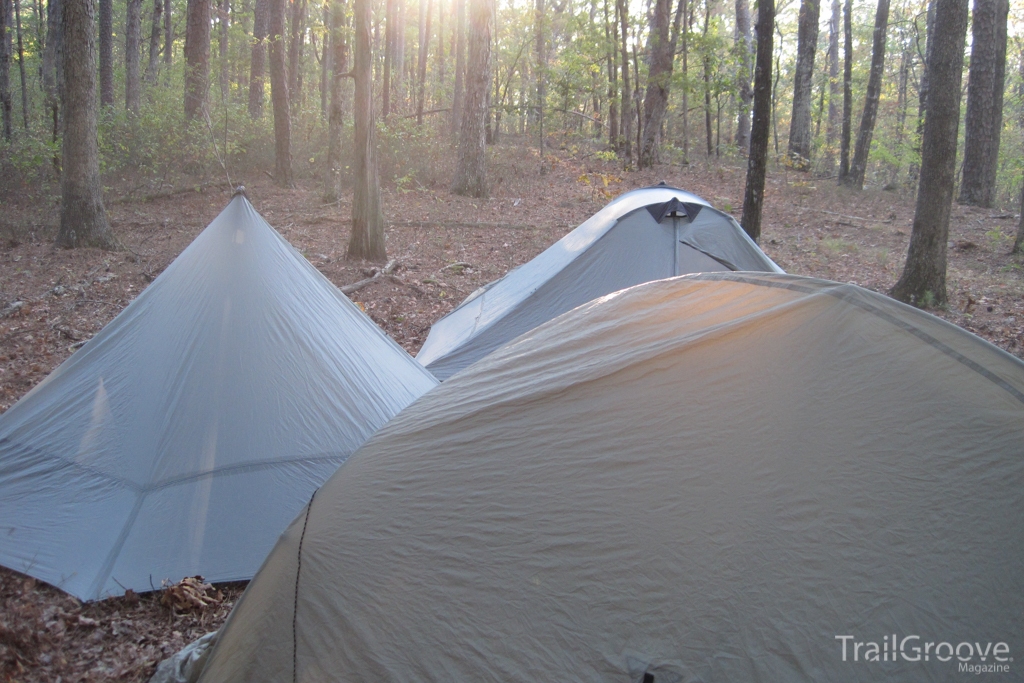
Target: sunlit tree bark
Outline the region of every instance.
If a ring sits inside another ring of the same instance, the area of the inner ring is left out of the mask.
[[[650,62],[646,93],[643,106],[642,144],[638,157],[639,168],[652,167],[659,159],[659,140],[662,123],[668,102],[673,67],[675,47],[675,39],[678,34],[682,4],[680,0],[671,32],[669,27],[672,0],[656,0],[652,15],[648,44],[648,51]]]
[[[486,197],[489,193],[486,164],[486,146],[484,124],[491,72],[491,51],[492,13],[490,0],[468,0],[469,38],[467,66],[465,103],[459,140],[457,165],[452,191],[457,194],[475,197]]]

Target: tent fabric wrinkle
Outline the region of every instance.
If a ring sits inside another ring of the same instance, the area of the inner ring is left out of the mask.
[[[473,293],[449,314],[434,324],[416,359],[442,381],[529,330],[592,299],[645,282],[688,273],[733,270],[783,272],[758,247],[732,217],[711,207],[704,199],[679,189],[662,185],[626,192],[529,262]]]
[[[126,590],[149,591],[164,580],[199,574],[213,581],[250,579],[278,536],[316,488],[379,427],[438,382],[369,319],[260,216],[242,193],[237,193],[225,209],[122,313],[0,417],[0,562],[90,601]]]
[[[846,681],[869,683],[884,675],[912,682],[954,679],[959,662],[938,660],[854,661],[836,637],[850,634],[859,642],[917,635],[921,642],[1004,642],[1011,654],[1024,648],[1019,622],[1024,605],[1024,457],[1024,362],[948,322],[855,286],[774,273],[720,272],[690,275],[646,283],[594,299],[521,335],[421,397],[369,439],[319,490],[315,500],[293,521],[233,611],[200,679],[206,683],[294,680],[549,680],[554,672],[585,681]],[[301,583],[296,587],[301,538]]]

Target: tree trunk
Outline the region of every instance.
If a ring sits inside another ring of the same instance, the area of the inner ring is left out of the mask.
[[[609,128],[608,137],[609,145],[612,150],[617,150],[619,146],[618,115],[617,98],[618,100],[617,69],[615,55],[617,43],[617,25],[610,20],[608,0],[604,0],[603,6],[604,12],[606,52],[606,63],[608,75],[608,86],[607,95],[609,112],[608,117],[608,124]]]
[[[863,190],[868,159],[877,113],[882,83],[890,0],[879,0],[875,19],[872,56],[865,103],[856,144],[854,157],[845,183],[859,190]]]
[[[905,267],[891,294],[895,299],[918,306],[943,306],[947,304],[946,281],[946,259],[949,221],[955,185],[955,166],[960,108],[962,69],[968,12],[968,0],[938,0],[936,4],[935,31],[928,41],[935,46],[930,51],[929,72],[930,86],[922,147],[921,169],[916,208]]]
[[[898,75],[896,114],[895,147],[897,151],[897,156],[890,164],[890,179],[887,187],[896,188],[900,170],[899,159],[902,154],[904,143],[906,122],[908,106],[908,91],[910,70],[913,57],[913,42],[908,35],[904,27],[905,23],[901,21],[899,33],[902,37],[898,43],[903,47]]]
[[[525,135],[526,113],[528,108],[528,104],[526,92],[526,88],[527,78],[522,73],[519,79],[519,85],[518,102],[516,106],[517,110],[517,131],[519,135]]]
[[[754,104],[752,120],[751,139],[741,224],[751,238],[758,242],[761,232],[761,219],[765,182],[771,114],[772,65],[775,12],[775,0],[758,0],[757,44],[754,83]]]
[[[305,0],[290,0],[291,4],[290,23],[291,28],[288,55],[288,90],[291,113],[297,115],[300,109],[301,101],[301,66],[302,48],[304,43],[305,31],[306,4]]]
[[[446,73],[445,41],[444,39],[446,27],[445,26],[445,16],[446,10],[444,0],[438,0],[438,26],[437,33],[438,35],[436,57],[436,72],[434,80],[436,84],[441,84],[442,88],[445,81]]]
[[[991,208],[995,200],[1003,102],[1007,39],[1008,0],[975,0],[973,12],[972,39],[965,124],[965,140],[962,178],[958,203]]]
[[[737,67],[738,93],[738,111],[735,144],[739,153],[744,155],[748,152],[750,141],[750,110],[753,97],[753,91],[751,87],[753,42],[751,34],[749,0],[736,0],[736,24],[735,37],[737,49],[739,56]]]
[[[77,0],[63,4],[61,15],[61,28],[63,36],[62,60],[64,77],[61,196],[60,225],[56,242],[58,246],[70,248],[83,246],[114,247],[103,203],[98,151],[94,22],[96,15],[96,0]]]
[[[811,110],[814,61],[817,48],[820,5],[819,0],[802,0],[799,13],[797,58],[795,70],[793,104],[788,146],[788,154],[798,169],[809,170],[812,142],[811,125]]]
[[[417,44],[416,65],[414,84],[415,100],[415,109],[417,125],[422,125],[422,108],[420,104],[421,87],[420,74],[422,68],[425,80],[427,54],[424,49],[428,42],[427,36],[427,19],[430,0],[418,0]]]
[[[35,34],[37,50],[41,52],[45,49],[46,42],[45,35],[45,26],[46,24],[41,0],[32,0],[32,5],[33,13],[35,20],[36,36]]]
[[[385,0],[385,46],[381,93],[382,103],[382,116],[385,120],[390,115],[391,107],[392,83],[392,75],[394,68],[394,54],[396,42],[397,21],[396,10],[396,0]]]
[[[683,85],[682,90],[682,105],[681,109],[682,131],[682,143],[683,165],[689,165],[689,118],[688,113],[689,109],[688,60],[688,50],[689,44],[688,37],[692,27],[693,10],[694,4],[689,4],[684,10],[684,20],[683,24],[681,54],[682,52],[681,73]]]
[[[251,47],[251,39],[252,31],[249,21],[249,14],[252,4],[251,0],[242,0],[231,8],[231,26],[237,22],[240,24],[239,29],[235,32],[244,37],[243,44],[247,47]],[[230,43],[228,52],[229,70],[229,83],[234,85],[239,91],[235,96],[236,101],[239,98],[241,88],[244,84],[246,88],[245,94],[246,104],[248,95],[248,65],[236,56],[232,57]]]
[[[485,107],[490,83],[492,18],[490,0],[469,0],[469,37],[465,103],[458,147],[458,161],[452,191],[457,194],[481,198],[488,196],[489,192],[486,169],[486,148],[484,130]]]
[[[163,58],[165,66],[171,67],[173,58],[173,48],[174,32],[172,20],[172,5],[171,0],[164,0],[163,20],[164,24],[164,41]]]
[[[270,5],[271,0],[255,0],[253,31],[253,41],[251,53],[248,110],[250,116],[254,121],[262,117],[263,107],[265,97],[264,90]]]
[[[142,19],[142,0],[127,0],[126,17],[125,52],[125,109],[135,114],[139,112],[141,100],[141,86],[140,63]]]
[[[60,58],[63,41],[61,25],[62,19],[62,0],[50,0],[47,4],[47,37],[42,59],[42,77],[45,95],[45,109],[51,125],[51,140],[56,144],[60,138],[61,118],[60,114],[63,85],[63,64]],[[60,174],[60,156],[55,152],[52,161],[55,171]]]
[[[287,86],[285,27],[286,0],[270,0],[268,31],[268,46],[275,143],[275,183],[282,187],[290,188],[293,184],[290,145],[290,123],[289,98]]]
[[[492,88],[488,87],[485,105],[484,109],[485,113],[485,145],[493,145],[497,143],[498,136],[495,122],[493,102],[497,100],[499,96],[498,92],[499,84],[498,76],[495,72],[493,80],[493,95]]]
[[[920,156],[920,144],[923,136],[929,82],[928,64],[931,60],[931,53],[935,42],[931,38],[934,31],[934,25],[936,9],[936,0],[928,0],[926,16],[925,46],[924,51],[925,59],[922,65],[918,89],[919,103],[917,122],[917,143],[916,150]],[[919,172],[919,168],[916,163],[912,162],[908,171],[909,178],[916,184]],[[918,53],[922,52],[919,47]]]
[[[59,42],[61,0],[49,0],[46,7],[46,36],[43,46],[41,60],[41,75],[42,86],[46,101],[45,109],[49,110],[51,106],[51,100],[59,100],[57,92],[57,78],[56,80],[58,56],[56,47]]]
[[[658,160],[658,135],[668,99],[674,50],[669,37],[672,0],[655,0],[653,11],[650,16],[650,28],[647,44],[647,52],[650,60],[646,92],[644,100],[644,115],[642,129],[642,143],[638,153],[638,168],[651,168]]]
[[[371,31],[371,54],[378,55],[381,53],[381,44],[380,46],[381,36],[385,34],[382,26],[383,20],[374,9],[372,16]],[[378,59],[375,58],[373,63],[372,72],[372,78],[374,82],[379,81],[381,77],[381,65]]]
[[[775,63],[771,102],[771,126],[775,157],[779,157],[778,115],[777,110],[778,96],[780,91],[779,86],[782,71],[781,66],[781,55],[783,51],[782,46],[783,37],[780,33],[780,44],[778,54],[775,55]]]
[[[9,0],[0,0],[0,111],[2,115],[3,138],[10,143],[13,137],[13,109],[9,67],[12,49],[9,28],[12,17]]]
[[[903,156],[903,151],[906,134],[906,121],[908,94],[910,82],[910,71],[913,59],[914,40],[905,20],[901,15],[897,21],[897,44],[903,47],[900,56],[896,90],[896,155],[889,165],[889,181],[885,187],[895,189],[898,185],[900,169],[900,160]]]
[[[604,131],[603,112],[603,104],[601,98],[601,69],[599,61],[597,67],[590,70],[590,102],[593,113],[591,124],[591,135],[593,139],[600,140],[603,136]],[[590,0],[589,7],[589,26],[596,28],[598,6],[597,5],[598,0]],[[586,114],[586,104],[584,103],[584,114]]]
[[[209,83],[210,30],[210,0],[187,0],[186,34],[184,51],[185,65],[184,108],[186,124],[205,113]]]
[[[632,165],[632,91],[630,81],[630,69],[628,53],[628,0],[616,0],[616,4],[619,22],[620,35],[622,87],[621,108],[622,106],[620,132],[622,143],[621,150],[627,167]]]
[[[839,44],[841,13],[841,5],[840,0],[832,0],[832,10],[829,28],[828,68],[829,75],[828,116],[826,130],[826,144],[828,152],[825,158],[825,171],[830,175],[834,171],[836,161],[835,152],[842,125],[841,112],[842,85],[839,78]]]
[[[462,112],[464,102],[466,35],[465,25],[466,21],[466,0],[456,0],[455,5],[456,10],[455,43],[455,68],[451,120],[451,129],[454,137],[461,129]]]
[[[660,136],[668,101],[675,56],[675,47],[679,32],[685,0],[679,0],[670,31],[668,26],[672,0],[658,0],[651,21],[651,29],[648,41],[648,53],[650,57],[650,63],[647,87],[643,105],[643,135],[639,152],[639,164],[641,168],[653,166],[659,159]]]
[[[1024,102],[1024,52],[1022,52],[1020,56],[1018,71],[1017,95],[1020,100]],[[1024,130],[1024,106],[1017,111],[1019,126]]]
[[[826,88],[824,83],[819,90],[819,101],[818,103],[817,114],[814,118],[814,138],[820,137],[822,120],[824,115],[826,95]]]
[[[1014,244],[1011,253],[1014,254],[1019,254],[1024,252],[1024,185],[1022,185],[1020,204],[1020,213],[1017,232]]]
[[[113,13],[112,0],[99,0],[99,67],[100,89],[100,106],[113,106],[114,100],[113,65]]]
[[[227,102],[230,87],[229,60],[229,31],[231,16],[230,0],[221,0],[219,8],[219,37],[218,47],[219,69],[219,83],[222,102]]]
[[[325,2],[323,6],[323,24],[325,31],[322,42],[321,55],[318,59],[320,66],[320,77],[319,81],[320,97],[320,106],[321,120],[329,122],[330,93],[331,89],[331,76],[333,60],[332,56],[334,31],[332,27],[332,2]],[[311,37],[314,55],[316,57],[316,43],[315,39],[316,33],[313,33]]]
[[[150,36],[147,67],[145,73],[145,77],[146,82],[152,84],[156,82],[157,72],[159,64],[161,21],[163,6],[162,0],[154,0],[152,22]]]
[[[539,130],[539,146],[543,166],[544,144],[544,131],[547,95],[547,53],[546,46],[547,42],[544,30],[546,21],[545,6],[545,0],[535,0],[534,25],[535,53],[535,64],[534,68],[536,99],[537,103],[535,111],[535,115]]]
[[[641,146],[641,136],[642,120],[641,103],[639,91],[640,85],[639,56],[637,47],[638,41],[638,37],[634,28],[632,56],[633,70],[633,82],[635,85],[632,92],[631,103],[631,111],[633,119],[635,134],[635,142],[637,154],[638,154]]]
[[[342,162],[341,158],[343,111],[342,99],[344,78],[348,68],[348,48],[344,23],[345,6],[343,0],[330,0],[330,60],[332,67],[330,82],[330,102],[328,112],[328,131],[327,176],[325,180],[325,202],[335,202],[341,197]]]
[[[392,86],[393,96],[392,111],[399,109],[404,109],[405,95],[405,29],[406,9],[405,0],[396,0],[395,21],[396,26],[394,50],[392,69]]]
[[[352,209],[352,230],[347,252],[348,258],[383,261],[387,258],[384,237],[384,218],[381,205],[376,153],[376,137],[373,110],[371,37],[371,0],[354,0],[354,67],[355,89],[353,106],[354,112],[354,185]]]
[[[852,64],[853,60],[852,25],[852,0],[846,0],[843,11],[844,21],[844,66],[843,89],[843,101],[840,158],[840,166],[838,174],[838,184],[846,184],[850,169],[850,147],[852,132]]]
[[[704,96],[705,131],[707,156],[709,158],[714,154],[713,141],[713,136],[711,124],[711,56],[707,38],[709,33],[711,9],[711,2],[705,1],[705,12],[703,32],[704,46],[702,58],[703,68]]]
[[[25,59],[22,33],[20,0],[14,0],[13,5],[14,21],[16,32],[17,47],[20,78],[23,128],[27,131],[29,126],[28,119],[28,105],[25,66]]]
[[[432,0],[426,0],[425,8],[421,0],[422,14],[420,25],[420,35],[418,72],[417,79],[417,125],[422,125],[425,100],[427,62],[429,54],[429,40],[432,28]]]

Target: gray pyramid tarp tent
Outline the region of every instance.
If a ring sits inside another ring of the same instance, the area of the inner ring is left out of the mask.
[[[244,196],[239,195],[149,287],[83,347],[0,417],[0,564],[36,577],[85,600],[159,587],[162,579],[198,574],[215,581],[251,578],[279,536],[321,483],[377,429],[437,382],[262,219]]]
[[[642,283],[688,273],[726,271],[783,272],[759,248],[732,217],[711,207],[707,202],[694,194],[662,184],[625,193],[529,262],[473,293],[447,316],[435,323],[416,358],[442,381],[516,337],[553,318],[599,296]]]
[[[975,665],[1002,663],[1024,651],[1024,363],[982,340],[930,315],[854,286],[775,274],[731,273],[688,276],[644,284],[583,305],[509,344],[422,397],[370,439],[319,491],[281,539],[232,613],[201,677],[203,683],[278,681],[730,681],[934,681],[955,679],[959,664],[950,647]],[[899,659],[890,659],[893,633]]]

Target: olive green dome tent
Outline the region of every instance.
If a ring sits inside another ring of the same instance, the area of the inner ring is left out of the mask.
[[[373,436],[320,490],[283,536],[232,613],[200,679],[205,683],[279,681],[602,681],[613,682],[954,680],[961,664],[1013,667],[1024,646],[1024,362],[942,320],[857,287],[779,274],[730,273],[688,276],[640,285],[587,303],[507,345],[422,397]]]

